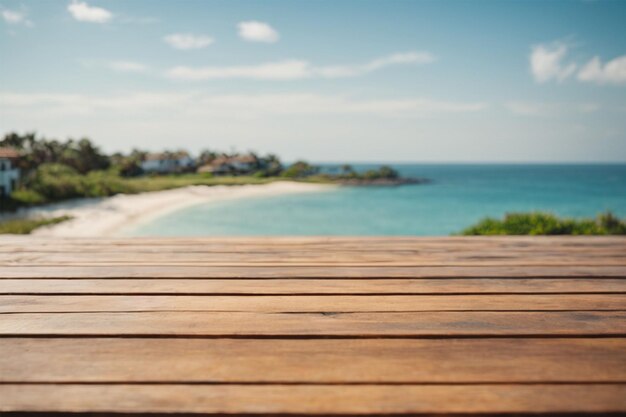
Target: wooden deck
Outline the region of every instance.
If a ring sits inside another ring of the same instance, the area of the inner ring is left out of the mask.
[[[220,238],[61,240],[6,237],[0,239],[0,414],[27,413],[156,414],[274,414],[305,415],[626,413],[626,239],[617,237],[397,238]]]

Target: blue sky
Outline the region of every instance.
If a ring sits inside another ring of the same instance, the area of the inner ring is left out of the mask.
[[[33,131],[59,138],[89,136],[108,151],[170,148],[274,151],[286,159],[305,158],[315,161],[537,162],[556,161],[626,161],[626,2],[622,1],[306,1],[219,1],[97,0],[31,1],[0,0],[0,131]]]

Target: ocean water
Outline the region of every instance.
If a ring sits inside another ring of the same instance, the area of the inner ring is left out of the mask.
[[[626,164],[610,165],[460,165],[411,164],[394,166],[403,176],[424,177],[432,180],[431,184],[394,187],[341,187],[329,191],[268,197],[257,197],[188,207],[127,231],[130,236],[194,236],[211,235],[222,236],[255,235],[447,235],[457,232],[487,216],[501,217],[508,212],[542,210],[565,216],[594,216],[600,212],[610,210],[622,217],[626,217]],[[358,169],[367,169],[370,165],[354,165]]]

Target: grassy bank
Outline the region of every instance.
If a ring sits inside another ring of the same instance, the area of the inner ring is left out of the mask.
[[[626,222],[609,212],[598,215],[595,219],[591,218],[576,219],[572,218],[560,218],[552,214],[539,212],[532,213],[514,213],[508,214],[502,219],[487,218],[461,232],[460,235],[626,235]]]
[[[34,230],[40,227],[54,225],[68,220],[72,217],[66,216],[60,216],[62,217],[49,218],[45,219],[41,218],[25,219],[16,219],[0,222],[0,234],[29,234]]]
[[[290,178],[281,176],[267,177],[251,175],[229,176],[213,176],[209,174],[199,174],[195,173],[168,175],[133,177],[129,178],[120,176],[115,171],[93,171],[83,175],[61,165],[52,164],[38,169],[35,174],[24,186],[13,193],[11,199],[3,201],[0,211],[10,211],[18,208],[51,203],[74,198],[97,197],[106,197],[118,194],[135,194],[144,192],[159,191],[197,185],[215,186],[220,185],[232,186],[265,184],[280,181],[294,181],[310,183],[332,184],[338,181],[323,175],[316,175],[300,178]]]
[[[263,156],[250,152],[243,154],[236,152],[225,153],[206,149],[193,159],[185,150],[152,153],[135,149],[128,154],[116,153],[109,156],[87,138],[62,141],[38,137],[33,133],[24,134],[8,133],[0,142],[0,148],[7,148],[15,155],[10,166],[20,170],[18,188],[11,193],[11,198],[0,198],[0,212],[14,211],[19,208],[56,202],[73,198],[106,197],[118,194],[134,194],[143,192],[158,191],[194,185],[237,185],[260,184],[287,180],[314,183],[330,183],[345,184],[346,180],[357,181],[357,185],[367,185],[371,182],[385,180],[391,185],[406,184],[406,179],[400,178],[397,172],[388,166],[383,166],[363,172],[358,172],[348,165],[343,165],[339,174],[322,173],[321,167],[301,160],[285,166],[274,153]],[[171,175],[156,175],[157,171],[171,172]]]
[[[209,186],[224,185],[230,186],[254,184],[265,184],[277,181],[291,180],[322,183],[330,181],[322,177],[313,177],[301,179],[278,177],[243,176],[213,176],[209,174],[184,174],[159,176],[123,177],[112,171],[93,171],[86,174],[80,174],[68,167],[58,164],[49,164],[38,169],[32,177],[26,182],[24,186],[13,193],[10,200],[5,200],[3,210],[10,210],[21,207],[45,204],[74,198],[93,197],[105,197],[117,194],[134,194],[143,192],[158,191],[196,185],[205,185]]]
[[[135,194],[145,192],[166,190],[194,185],[205,185],[209,186],[222,185],[230,186],[256,184],[266,184],[278,181],[293,181],[323,184],[336,184],[337,180],[324,175],[314,175],[303,177],[295,177],[277,176],[267,177],[256,175],[228,175],[214,176],[210,174],[182,174],[145,176],[137,177],[123,177],[113,170],[103,171],[92,171],[86,174],[80,174],[69,167],[59,164],[47,164],[40,167],[12,194],[10,199],[0,200],[0,211],[10,211],[19,208],[51,203],[74,198],[97,197],[107,197],[117,194]]]

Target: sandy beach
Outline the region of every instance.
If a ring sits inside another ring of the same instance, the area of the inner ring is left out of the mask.
[[[285,194],[314,192],[326,190],[333,185],[311,184],[284,181],[261,185],[225,186],[193,186],[162,191],[128,195],[119,195],[102,199],[86,199],[29,209],[21,213],[30,216],[53,217],[68,215],[73,219],[60,224],[35,230],[33,234],[39,236],[67,237],[104,236],[115,236],[139,224],[149,222],[161,216],[193,205],[244,198],[273,196]]]

